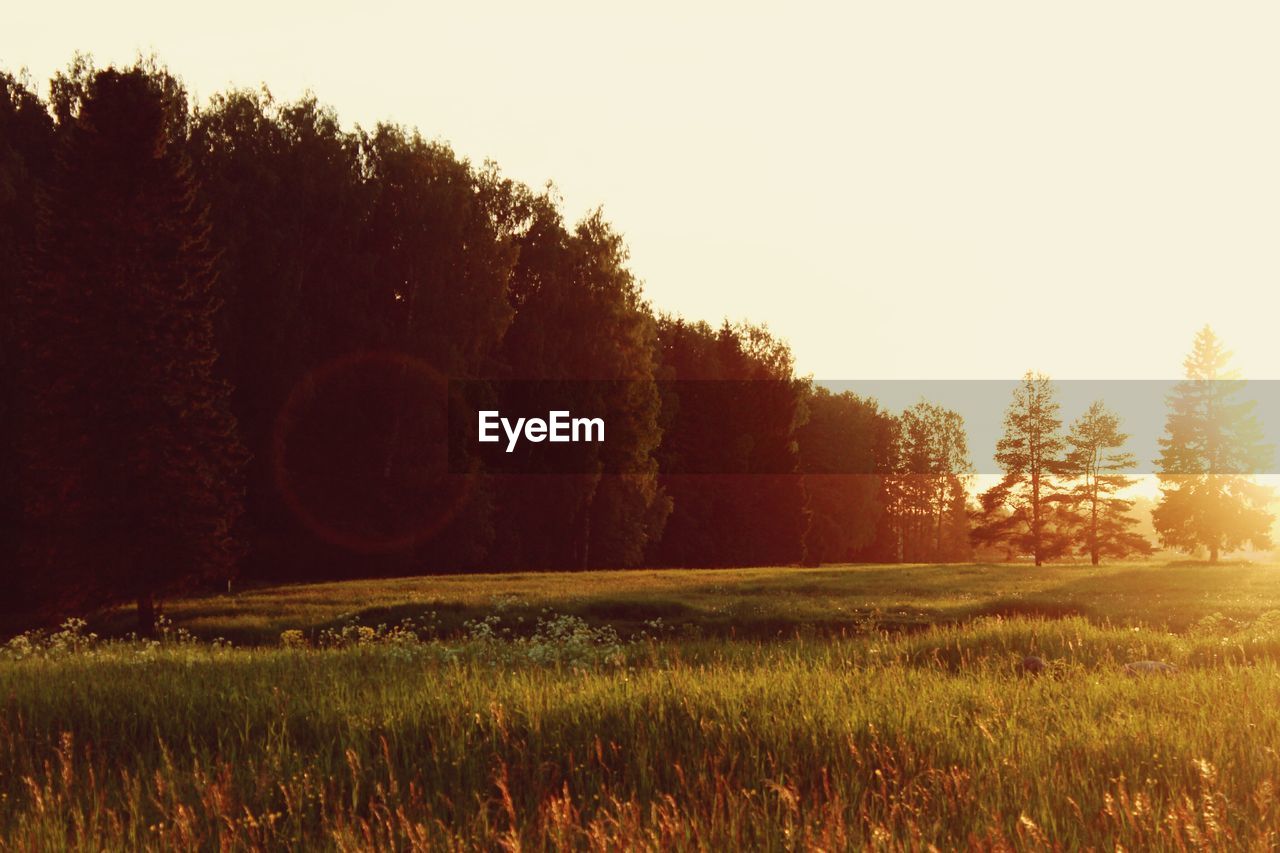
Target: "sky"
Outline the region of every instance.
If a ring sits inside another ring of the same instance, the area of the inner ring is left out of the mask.
[[[537,187],[553,179],[572,219],[598,206],[628,241],[632,268],[656,308],[697,319],[762,321],[791,344],[800,370],[819,379],[998,379],[1035,369],[1069,379],[1164,379],[1177,376],[1196,329],[1211,322],[1248,377],[1280,379],[1275,287],[1280,278],[1280,4],[1224,2],[918,2],[817,4],[391,3],[109,3],[68,1],[54,12],[32,1],[7,7],[0,35],[0,66],[45,80],[81,50],[103,65],[155,52],[200,100],[229,87],[267,87],[284,100],[311,90],[350,126],[387,120],[417,128],[474,161],[495,159],[507,175]]]

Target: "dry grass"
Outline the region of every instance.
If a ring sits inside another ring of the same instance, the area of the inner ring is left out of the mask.
[[[28,645],[11,643],[0,662],[0,768],[0,835],[15,849],[708,849],[985,848],[1271,849],[1280,820],[1280,613],[1242,621],[1210,616],[1189,633],[1097,626],[1084,619],[989,618],[917,632],[763,642],[674,638],[662,627],[632,642],[568,617],[549,621],[526,639],[502,631],[519,617],[506,612],[470,626],[462,639],[431,639],[405,629],[333,631],[319,649],[290,634],[291,647],[240,649],[196,641],[173,632],[160,644],[92,642],[77,630]],[[1135,679],[1121,674],[1123,661],[1166,659],[1182,666],[1176,676]],[[1017,663],[1029,652],[1051,661],[1046,677],[1023,677]]]

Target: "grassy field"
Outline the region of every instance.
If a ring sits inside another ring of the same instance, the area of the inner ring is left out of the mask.
[[[174,623],[205,639],[225,638],[237,644],[275,644],[283,630],[300,629],[309,636],[356,621],[370,626],[431,617],[445,634],[462,633],[465,623],[499,612],[514,628],[530,629],[544,609],[580,617],[591,624],[612,626],[624,635],[642,630],[653,619],[691,628],[704,636],[768,639],[794,635],[798,630],[834,633],[864,630],[869,624],[892,631],[967,620],[986,615],[1047,617],[1082,616],[1094,622],[1159,627],[1181,632],[1210,612],[1245,621],[1280,606],[1280,567],[1248,564],[1138,563],[1114,566],[997,564],[751,568],[747,569],[460,575],[263,587],[166,603],[165,610]],[[133,627],[131,610],[98,619],[93,628],[104,634],[121,634]]]
[[[76,623],[56,634],[16,638],[0,651],[0,846],[16,849],[709,849],[982,848],[1273,849],[1280,839],[1280,567],[1130,565],[1114,567],[872,567],[438,578],[277,588],[168,604],[171,624],[158,642],[103,641]],[[1145,658],[1176,663],[1173,675],[1130,677],[1121,666]],[[1027,653],[1047,659],[1047,673],[1032,678],[1019,665]]]

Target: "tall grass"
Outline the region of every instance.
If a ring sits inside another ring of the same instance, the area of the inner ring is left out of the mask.
[[[463,640],[428,640],[395,629],[330,635],[328,647],[230,648],[179,638],[151,644],[90,641],[76,628],[57,638],[9,646],[0,663],[0,835],[15,849],[715,848],[724,849],[991,847],[1273,847],[1280,822],[1280,631],[1273,616],[1243,625],[1208,619],[1190,634],[1098,626],[1083,620],[990,619],[918,633],[764,643],[648,637],[626,642],[571,620],[549,620],[528,639],[504,639],[499,623],[475,624]],[[1169,677],[1126,678],[1119,664],[1147,656],[1178,662],[1182,671]],[[1023,676],[1018,663],[1029,652],[1050,660],[1048,674]]]

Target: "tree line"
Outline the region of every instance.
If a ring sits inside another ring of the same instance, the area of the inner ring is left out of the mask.
[[[896,420],[867,399],[831,394],[796,374],[790,349],[760,325],[692,322],[653,311],[628,268],[625,243],[598,211],[571,225],[552,189],[536,191],[400,126],[348,130],[312,97],[281,104],[265,91],[231,91],[194,107],[177,79],[154,62],[102,70],[80,58],[52,81],[47,100],[13,74],[0,78],[0,243],[4,326],[0,331],[5,601],[25,610],[86,608],[100,602],[136,598],[145,611],[153,597],[192,584],[438,571],[817,562],[865,555],[873,548],[883,513],[877,475],[887,469]],[[563,473],[557,469],[460,477],[440,463],[446,451],[438,405],[449,378],[566,381],[566,405],[599,403],[611,411],[610,440]]]
[[[1095,558],[1144,551],[1126,520],[1123,435],[1101,407],[1061,439],[1047,381],[1030,376],[1016,399],[998,459],[1009,475],[971,507],[972,470],[961,416],[925,400],[895,416],[870,399],[828,390],[797,374],[790,348],[761,325],[693,322],[653,310],[629,268],[625,242],[598,211],[570,224],[553,189],[534,190],[399,125],[349,130],[313,97],[282,104],[264,90],[235,90],[193,106],[180,81],[155,62],[99,69],[80,57],[52,80],[46,100],[24,78],[0,74],[0,559],[6,567],[0,596],[13,608],[37,615],[136,599],[145,629],[155,596],[232,579],[300,579],[454,571],[969,559],[975,547],[1048,559],[1081,549]],[[452,467],[442,412],[454,380],[564,382],[565,403],[613,412],[608,443],[576,447],[572,475],[549,465],[512,474]],[[1169,545],[1197,547],[1199,485],[1166,502],[1157,521]],[[1233,527],[1212,541],[1227,550],[1254,532]],[[1184,453],[1175,434],[1167,453]],[[1245,495],[1241,482],[1221,493]]]
[[[1045,560],[1084,555],[1096,566],[1102,559],[1152,554],[1155,545],[1134,530],[1139,520],[1132,513],[1134,502],[1119,495],[1137,480],[1125,474],[1136,466],[1118,417],[1097,400],[1064,432],[1052,384],[1045,375],[1028,372],[1012,396],[995,456],[1004,473],[1000,482],[980,495],[971,537],[976,546],[1003,550],[1005,556],[1028,555],[1040,566]],[[1274,448],[1265,441],[1255,402],[1241,396],[1243,387],[1220,340],[1207,325],[1196,335],[1191,353],[1184,362],[1185,377],[1168,395],[1168,414],[1157,461],[1160,496],[1151,517],[1162,546],[1190,553],[1205,553],[1214,564],[1222,553],[1248,548],[1271,548],[1271,492],[1251,477],[1270,468]]]

